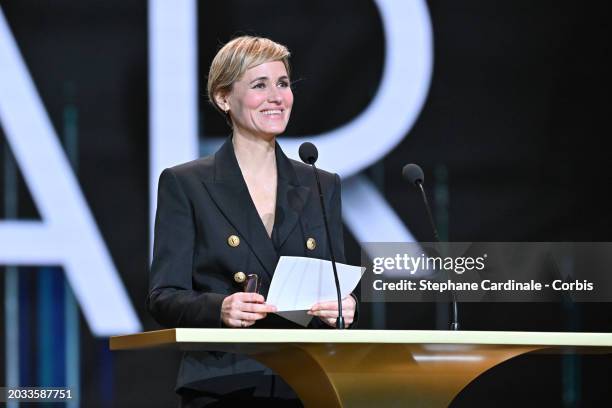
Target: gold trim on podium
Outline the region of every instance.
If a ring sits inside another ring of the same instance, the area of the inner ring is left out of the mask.
[[[131,350],[155,347],[170,347],[186,350],[224,351],[248,355],[274,370],[293,388],[306,407],[402,407],[406,406],[447,407],[458,393],[477,377],[494,366],[517,356],[530,352],[587,354],[594,353],[612,353],[612,334],[602,333],[475,332],[471,331],[405,331],[238,329],[180,329],[154,331],[110,338],[110,350]]]
[[[121,336],[115,336],[111,337],[109,342],[110,350],[124,350],[139,349],[163,346],[174,346],[178,345],[176,333],[177,329],[167,329],[165,330],[160,330],[134,334]]]

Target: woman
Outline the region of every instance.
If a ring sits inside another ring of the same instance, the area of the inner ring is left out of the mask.
[[[232,135],[214,155],[164,170],[160,175],[153,261],[150,276],[149,311],[160,324],[171,327],[289,328],[296,325],[272,313],[275,307],[264,302],[278,259],[284,255],[329,258],[315,181],[310,167],[286,157],[276,142],[276,136],[285,130],[293,104],[287,48],[268,39],[245,36],[232,40],[217,53],[211,65],[208,81],[208,96],[213,106],[225,115],[232,128]],[[184,406],[199,406],[209,402],[254,398],[268,398],[267,402],[295,397],[291,389],[280,379],[259,363],[238,354],[206,353],[184,353],[178,376],[177,389]],[[329,215],[332,243],[337,260],[344,261],[341,214],[340,181],[339,176],[321,171],[321,184]],[[337,303],[332,301],[314,305],[309,312],[314,317],[309,327],[317,328],[334,326],[337,315]],[[259,293],[245,293],[241,285],[245,274],[258,274],[261,285]],[[343,312],[348,326],[354,320],[356,300],[350,296],[343,300]]]

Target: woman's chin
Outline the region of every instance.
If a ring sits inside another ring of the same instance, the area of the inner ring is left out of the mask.
[[[260,132],[261,137],[267,139],[265,140],[270,140],[281,134],[285,131],[286,127],[287,126],[277,126],[273,127],[269,127],[264,129]]]

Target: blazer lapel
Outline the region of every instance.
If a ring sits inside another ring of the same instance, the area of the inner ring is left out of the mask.
[[[280,147],[277,142],[276,149],[276,154],[278,178],[277,189],[277,200],[274,226],[277,231],[279,250],[295,228],[305,205],[307,201],[310,193],[310,188],[305,186],[300,185],[293,166]]]
[[[220,210],[250,248],[271,278],[278,260],[278,256],[273,244],[269,238],[251,198],[236,159],[230,137],[215,155],[215,172],[213,180],[203,180],[205,187]]]

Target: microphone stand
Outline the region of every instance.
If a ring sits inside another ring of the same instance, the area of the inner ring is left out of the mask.
[[[325,207],[324,200],[317,169],[314,163],[311,163],[315,176],[319,194],[320,204],[323,216],[327,240],[334,276],[337,293],[338,303],[338,317],[336,321],[336,329],[345,329],[345,323],[342,311],[342,301],[340,289],[340,285],[336,266],[336,262],[333,250],[329,229]]]
[[[422,182],[419,180],[414,184],[417,184],[422,195],[423,201],[424,201],[430,224],[434,233],[435,242],[440,243],[440,239],[433,218],[427,198],[426,194],[424,190]],[[452,294],[452,321],[450,327],[450,329],[455,331],[459,330],[458,306],[455,292],[453,289]]]

